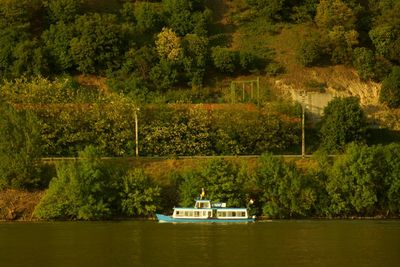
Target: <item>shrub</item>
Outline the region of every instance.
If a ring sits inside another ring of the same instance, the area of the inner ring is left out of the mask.
[[[99,152],[95,147],[88,147],[80,153],[81,161],[61,162],[57,167],[57,177],[53,178],[46,193],[36,208],[34,214],[39,218],[47,219],[68,218],[73,218],[85,220],[100,219],[108,218],[116,211],[112,208],[117,200],[116,195],[113,175],[110,169],[105,168],[105,165],[100,161]]]
[[[320,43],[319,38],[315,37],[310,37],[308,38],[307,38],[301,43],[299,48],[296,53],[297,55],[297,60],[304,66],[308,67],[313,66],[319,63],[322,57],[322,53],[323,49]]]
[[[353,58],[353,65],[356,69],[360,77],[364,80],[368,80],[374,78],[374,73],[375,65],[374,67],[375,59],[373,52],[367,48],[361,47],[362,48],[358,48],[354,49]]]
[[[235,72],[237,63],[237,53],[226,48],[221,47],[217,46],[218,47],[213,47],[211,52],[211,56],[215,67],[221,72],[231,74]]]
[[[319,147],[329,152],[336,152],[343,151],[345,145],[351,142],[365,142],[366,126],[366,122],[364,114],[360,106],[358,97],[348,97],[346,98],[336,98],[329,102],[327,106],[324,109],[324,114],[320,123],[320,131],[321,145]]]
[[[42,154],[42,140],[40,132],[40,124],[37,118],[33,113],[25,111],[18,111],[8,104],[0,101],[0,188],[9,187],[29,189],[36,188],[41,185],[39,173],[40,170],[38,162]]]
[[[396,66],[395,65],[392,70],[388,77],[383,80],[382,85],[381,91],[379,97],[380,102],[385,104],[389,107],[392,108],[396,108],[400,107],[400,67]]]
[[[282,159],[275,158],[270,154],[265,154],[260,158],[260,162],[255,175],[258,188],[261,192],[259,201],[262,206],[263,215],[274,218],[288,218],[308,215],[312,209],[316,198],[316,194],[311,187],[308,186],[307,177],[300,174],[296,169],[294,164],[285,164]]]
[[[154,214],[156,210],[159,205],[160,188],[152,182],[150,178],[140,169],[136,169],[126,174],[122,179],[122,183],[119,195],[120,197],[122,213],[123,215],[132,216],[148,216]]]
[[[102,14],[94,13],[80,16],[75,20],[75,27],[77,36],[72,39],[70,43],[70,51],[78,70],[84,73],[93,73],[115,68],[119,66],[119,58],[121,54],[122,38],[122,34],[121,29],[118,24],[117,17],[111,14]]]

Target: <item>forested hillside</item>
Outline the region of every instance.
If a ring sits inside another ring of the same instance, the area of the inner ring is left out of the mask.
[[[393,163],[398,151],[397,145],[380,146],[399,141],[400,117],[400,0],[165,0],[155,1],[81,0],[0,0],[0,188],[47,188],[51,179],[55,175],[39,217],[99,218],[123,214],[127,216],[147,215],[160,207],[153,200],[162,195],[166,200],[162,205],[176,204],[179,192],[169,192],[181,186],[191,199],[197,185],[188,173],[179,178],[172,173],[167,185],[160,190],[144,172],[128,170],[131,166],[103,165],[101,157],[127,157],[135,155],[137,148],[140,156],[152,157],[259,155],[267,153],[301,155],[302,125],[302,106],[292,101],[291,93],[319,92],[338,96],[324,107],[324,115],[316,122],[308,119],[306,110],[306,154],[319,153],[324,155],[350,153],[333,162],[329,160],[316,171],[304,176],[282,162],[275,162],[270,154],[267,164],[276,164],[276,177],[287,175],[287,185],[272,184],[285,187],[298,178],[298,186],[289,200],[268,190],[271,181],[263,180],[266,169],[259,170],[259,183],[220,198],[225,201],[237,192],[241,202],[253,195],[259,198],[258,213],[275,217],[308,216],[375,215],[398,211],[398,164]],[[149,211],[130,211],[133,190],[146,190],[151,186]],[[255,182],[253,174],[244,173],[236,167],[234,175],[228,171],[232,166],[221,161],[226,176],[238,178],[230,184],[239,187],[242,179]],[[56,170],[40,160],[46,157],[76,157],[80,155],[89,161],[56,164]],[[360,148],[365,154],[366,168],[347,174],[341,167],[353,164]],[[72,207],[65,208],[63,203],[52,210],[59,193],[63,195]],[[363,183],[371,186],[371,191],[357,197],[358,187],[363,188]],[[389,167],[376,166],[370,163],[384,157]],[[351,190],[334,188],[348,178]],[[204,184],[217,185],[220,177],[214,180],[203,180]],[[203,172],[220,172],[210,164]],[[302,200],[293,207],[287,207],[294,198]],[[355,198],[351,203],[344,203],[347,194]],[[84,205],[79,209],[70,210],[76,203]],[[108,199],[103,194],[113,187]],[[384,181],[377,179],[385,174],[389,177]]]
[[[362,80],[385,81],[380,99],[390,107],[397,107],[399,103],[397,66],[400,62],[399,17],[400,3],[396,0],[369,1],[353,0],[304,0],[300,1],[286,0],[237,0],[233,1],[183,0],[141,1],[61,0],[50,1],[40,0],[2,0],[0,10],[1,17],[0,68],[1,78],[10,80],[23,76],[29,77],[40,75],[53,79],[57,75],[91,74],[106,77],[109,89],[146,101],[153,101],[152,95],[172,89],[183,88],[200,88],[215,85],[215,80],[253,74],[272,76],[286,73],[299,76],[306,68],[298,67],[327,67],[339,64],[355,69]]]

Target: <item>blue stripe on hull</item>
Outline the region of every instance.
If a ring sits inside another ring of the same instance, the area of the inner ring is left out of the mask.
[[[173,218],[170,216],[168,216],[160,214],[156,214],[157,218],[159,222],[178,223],[243,223],[254,222],[255,220],[254,218],[234,219],[197,219],[177,218]]]

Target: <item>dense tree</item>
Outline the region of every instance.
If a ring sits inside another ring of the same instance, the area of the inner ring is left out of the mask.
[[[54,72],[60,71],[67,71],[73,67],[73,60],[71,52],[70,43],[75,35],[75,29],[73,24],[66,24],[62,21],[57,23],[49,26],[51,27],[42,34],[42,38],[44,46],[49,58],[49,62]]]
[[[159,10],[153,3],[145,2],[138,2],[140,3],[136,3],[135,7],[134,14],[136,21],[136,25],[139,30],[139,31],[144,32],[151,32],[150,33],[159,31],[163,21],[162,22],[162,17]]]
[[[40,132],[41,128],[37,118],[30,112],[22,111],[18,111],[12,106],[0,100],[0,176],[0,188],[8,187],[21,188],[34,188],[41,185],[39,173],[39,166],[38,161],[42,154],[42,140]]]
[[[155,42],[156,46],[156,49],[161,59],[166,59],[171,61],[175,61],[179,60],[182,55],[181,40],[175,33],[175,32],[168,28],[163,28],[161,32],[157,35],[157,38]]]
[[[208,198],[216,202],[223,202],[227,203],[227,206],[234,207],[240,207],[246,204],[245,202],[244,181],[244,177],[241,176],[237,166],[231,162],[221,159],[217,159],[209,162],[205,167],[201,169],[200,174],[205,180],[206,185],[205,187],[207,191],[206,192]]]
[[[324,109],[324,114],[321,121],[320,128],[321,148],[329,152],[339,152],[343,150],[346,144],[354,141],[357,142],[361,142],[365,141],[366,125],[365,117],[359,103],[359,99],[355,97],[349,97],[345,98],[336,98],[329,102],[327,106]]]
[[[396,1],[381,1],[381,11],[380,15],[376,17],[373,27],[369,33],[369,35],[376,49],[377,53],[384,56],[388,59],[400,63],[400,18],[398,15],[400,12],[400,2]]]
[[[268,19],[278,19],[280,16],[280,12],[283,10],[284,6],[284,0],[246,0],[247,4],[258,13]]]
[[[117,209],[111,209],[116,202],[116,192],[113,175],[110,168],[106,168],[99,158],[99,152],[96,148],[89,146],[79,154],[81,161],[60,162],[57,166],[57,177],[53,178],[45,195],[35,210],[35,215],[40,218],[47,219],[67,218],[87,220],[108,218]]]
[[[234,51],[227,49],[229,48],[222,47],[216,46],[218,47],[213,47],[211,51],[211,57],[213,61],[215,67],[220,71],[224,73],[231,74],[235,72],[238,59],[237,58],[237,53]]]
[[[265,154],[260,158],[260,162],[256,172],[256,177],[257,185],[261,193],[259,201],[262,206],[263,215],[274,218],[288,218],[301,216],[305,216],[312,210],[316,197],[315,192],[307,184],[307,177],[301,175],[297,170],[293,164],[285,164],[282,159],[275,158],[270,154]]]
[[[306,37],[301,43],[297,51],[296,50],[297,56],[297,60],[304,66],[308,67],[313,66],[319,63],[322,57],[323,53],[323,47],[321,43],[321,36],[317,35],[311,35],[310,37]]]
[[[381,197],[385,199],[381,205],[382,209],[386,207],[388,211],[387,213],[398,214],[400,211],[400,144],[391,144],[391,145],[384,147],[385,163],[387,168],[387,172],[384,176],[384,185],[385,191],[380,193]]]
[[[18,77],[22,75],[31,76],[37,76],[42,74],[46,74],[47,70],[48,70],[47,61],[45,57],[43,49],[40,46],[37,40],[26,40],[18,43],[14,48],[12,54],[13,62],[11,66],[11,72],[14,76]]]
[[[335,162],[329,174],[327,185],[327,190],[331,200],[331,204],[330,208],[333,215],[351,215],[356,213],[364,215],[372,215],[378,205],[378,195],[382,190],[381,185],[383,185],[382,179],[386,174],[384,158],[379,148],[374,147],[370,148],[364,145],[362,146],[353,144],[348,147],[344,155],[340,156]]]
[[[345,30],[349,30],[354,29],[356,19],[354,15],[353,11],[346,3],[341,0],[321,0],[317,7],[317,11],[316,15],[315,20],[317,24],[320,28],[328,30],[332,30],[336,26],[342,26]]]
[[[208,39],[204,37],[199,36],[195,34],[189,34],[184,37],[182,42],[183,54],[183,64],[186,76],[188,80],[188,84],[194,87],[201,87],[203,83],[204,75],[205,74],[208,55]]]
[[[84,0],[43,0],[42,2],[45,7],[46,7],[48,16],[50,21],[53,23],[61,22],[61,21],[65,23],[72,22],[73,22],[75,18],[79,13],[82,7]]]
[[[368,80],[374,78],[375,60],[374,54],[373,51],[363,47],[359,48],[354,49],[353,61],[353,65],[356,69],[360,77],[364,80]]]
[[[114,68],[119,67],[119,62],[121,53],[122,39],[122,35],[120,27],[118,25],[118,21],[116,16],[111,14],[102,14],[94,13],[80,16],[75,20],[76,37],[73,38],[70,43],[70,50],[73,58],[78,70],[84,73],[92,73]]]
[[[387,104],[389,108],[396,108],[400,107],[400,67],[396,66],[392,68],[392,70],[388,77],[383,80],[382,85],[382,86],[379,98],[380,102]]]
[[[209,17],[209,11],[206,11],[204,7],[203,1],[199,0],[163,0],[162,2],[166,13],[167,22],[169,27],[179,35],[183,36],[189,33],[194,33],[198,34],[208,32],[205,28],[207,25],[207,21]]]
[[[129,216],[148,216],[154,214],[156,210],[159,205],[160,187],[154,184],[148,176],[140,169],[135,169],[122,178],[122,185],[120,191],[122,214]]]

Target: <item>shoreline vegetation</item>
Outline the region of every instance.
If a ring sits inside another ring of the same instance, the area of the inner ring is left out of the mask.
[[[398,219],[400,208],[399,189],[400,191],[399,167],[400,145],[379,146],[369,147],[365,145],[350,144],[344,154],[333,158],[326,155],[315,155],[311,158],[284,158],[266,154],[258,158],[245,158],[235,157],[204,159],[164,159],[160,160],[143,158],[118,161],[101,160],[95,147],[89,147],[80,153],[81,160],[54,162],[54,177],[51,181],[48,189],[28,191],[11,189],[0,191],[0,221],[38,221],[113,220],[126,220],[137,219],[154,220],[153,216],[156,211],[168,214],[173,206],[191,206],[203,186],[206,190],[207,197],[213,200],[227,202],[228,206],[247,206],[251,198],[255,203],[248,208],[261,220],[284,219]]]

